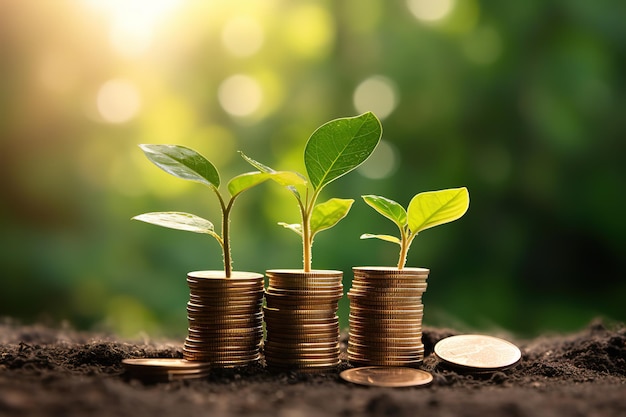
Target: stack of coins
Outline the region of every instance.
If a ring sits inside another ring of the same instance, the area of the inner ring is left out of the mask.
[[[262,274],[239,272],[233,272],[231,278],[224,278],[223,272],[208,271],[189,272],[187,279],[190,290],[190,297],[187,308],[189,326],[188,333],[183,349],[183,358],[189,361],[207,362],[217,367],[232,367],[246,365],[260,358],[260,347],[263,335],[262,322],[262,309],[264,280]]]
[[[422,342],[422,322],[423,312],[422,295],[426,289],[429,270],[420,268],[406,268],[401,270],[381,267],[354,268],[354,278],[348,296],[350,303],[348,354],[349,361],[354,364],[364,366],[412,366],[423,362],[424,346]]]
[[[325,270],[308,272],[293,270],[271,270],[266,272],[270,282],[266,291],[266,305],[264,309],[267,335],[264,347],[265,358],[268,368],[306,372],[325,371],[334,369],[340,364],[339,331],[339,323],[337,314],[338,302],[343,295],[342,272]]]
[[[122,364],[130,377],[153,383],[160,382],[166,382],[178,380],[203,378],[210,373],[211,363],[193,362],[187,361],[183,359],[167,358],[138,358],[136,359],[123,359]]]

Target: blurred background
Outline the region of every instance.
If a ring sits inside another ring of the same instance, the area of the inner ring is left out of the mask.
[[[380,194],[406,205],[417,192],[467,185],[471,199],[470,211],[460,220],[422,233],[413,243],[407,265],[431,268],[425,300],[425,324],[477,330],[504,329],[522,335],[579,329],[595,317],[626,322],[626,222],[623,218],[626,186],[626,3],[618,0],[535,0],[508,3],[484,0],[205,1],[195,0],[10,0],[0,2],[0,94],[1,252],[0,315],[25,321],[67,322],[81,329],[106,329],[122,335],[184,336],[186,332],[187,271],[222,268],[219,245],[211,238],[130,221],[134,215],[148,211],[188,211],[220,223],[216,197],[204,186],[171,177],[151,164],[136,146],[141,143],[177,143],[197,149],[217,166],[225,184],[232,176],[252,170],[237,154],[237,149],[275,168],[304,172],[302,152],[310,133],[327,121],[371,110],[383,121],[383,141],[365,166],[328,186],[322,197],[356,198],[351,214],[336,227],[317,236],[313,251],[314,268],[343,270],[345,289],[349,289],[352,266],[397,264],[397,246],[383,241],[358,240],[362,232],[395,234],[394,225],[362,202],[360,194]],[[274,184],[265,184],[241,196],[232,215],[234,269],[261,272],[269,268],[301,268],[301,249],[298,237],[275,223],[299,221],[293,196]],[[342,301],[341,319],[347,325],[347,300]]]

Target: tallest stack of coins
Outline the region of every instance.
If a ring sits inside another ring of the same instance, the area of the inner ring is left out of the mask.
[[[350,303],[348,357],[352,364],[366,366],[412,366],[423,362],[424,346],[422,342],[422,328],[423,306],[421,298],[426,289],[429,270],[421,268],[406,268],[402,269],[379,267],[355,267],[354,278],[348,296]]]
[[[188,274],[187,280],[190,290],[190,297],[187,307],[189,325],[188,334],[183,347],[183,358],[189,361],[197,361],[209,363],[215,367],[233,367],[246,365],[259,359],[263,334],[262,323],[262,310],[264,279],[263,275],[255,273],[233,272],[231,277],[225,279],[223,271],[196,271]]]
[[[338,302],[343,295],[342,272],[328,270],[305,272],[297,270],[270,270],[266,272],[269,280],[266,292],[266,306],[264,310],[267,335],[264,347],[265,358],[268,368],[306,372],[324,371],[336,368],[340,364],[339,323],[337,314]]]

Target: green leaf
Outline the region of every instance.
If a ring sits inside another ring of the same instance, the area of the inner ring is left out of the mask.
[[[232,197],[233,197],[248,189],[253,187],[266,181],[270,178],[271,174],[260,172],[251,172],[249,173],[241,174],[231,179],[228,184],[228,189]]]
[[[382,127],[379,121],[373,113],[368,112],[356,117],[337,119],[326,123],[313,132],[306,145],[304,153],[304,163],[311,183],[314,189],[318,190],[330,182],[342,176],[356,168],[368,158],[377,146],[382,134]]]
[[[220,179],[219,174],[214,165],[201,155],[195,151],[186,147],[177,145],[164,145],[142,144],[140,147],[150,161],[166,172],[172,175],[182,179],[194,181],[218,188],[220,184]]]
[[[416,234],[423,230],[453,221],[463,216],[469,207],[469,194],[467,188],[461,187],[462,188],[448,189],[421,193],[416,195],[409,204],[408,209],[408,217],[409,227],[413,234]]]
[[[302,225],[298,223],[294,224],[290,224],[283,222],[282,222],[277,223],[281,226],[282,226],[293,231],[299,235],[302,236]]]
[[[347,215],[354,201],[351,199],[345,199],[333,198],[325,202],[317,205],[313,208],[310,220],[311,236],[315,236],[316,233],[330,228],[334,226]]]
[[[214,232],[214,226],[210,221],[192,214],[181,212],[152,212],[139,215],[132,218],[133,219],[167,228],[211,235],[221,242],[221,237]]]
[[[372,207],[378,212],[392,221],[401,229],[407,224],[407,214],[405,209],[398,203],[390,199],[384,197],[372,195],[363,195],[362,197],[366,203]]]
[[[295,186],[306,186],[307,182],[306,178],[300,173],[289,171],[277,171],[247,156],[241,151],[239,153],[245,161],[260,171],[264,173],[272,174],[271,179],[281,185],[286,187],[300,199],[299,194]]]
[[[374,238],[394,243],[401,245],[401,240],[398,238],[394,236],[388,235],[370,234],[366,233],[367,234],[362,234],[359,239],[367,239]]]

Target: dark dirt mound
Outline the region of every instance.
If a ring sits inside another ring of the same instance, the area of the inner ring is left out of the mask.
[[[396,389],[363,387],[342,382],[337,373],[302,375],[291,373],[272,374],[260,364],[239,369],[214,371],[206,379],[153,384],[146,384],[127,378],[121,365],[121,359],[140,357],[182,357],[182,341],[120,341],[110,336],[77,332],[67,328],[55,329],[43,326],[21,326],[5,321],[0,327],[0,416],[98,416],[211,415],[220,416],[251,415],[289,417],[314,416],[478,416],[502,415],[522,416],[626,416],[626,326],[619,325],[608,328],[598,321],[577,334],[542,337],[532,340],[512,340],[522,349],[523,359],[514,369],[486,374],[469,374],[443,368],[431,354],[433,346],[439,339],[458,333],[451,330],[425,328],[424,339],[427,355],[423,368],[433,373],[434,381],[429,387]],[[342,370],[350,366],[344,361]]]

